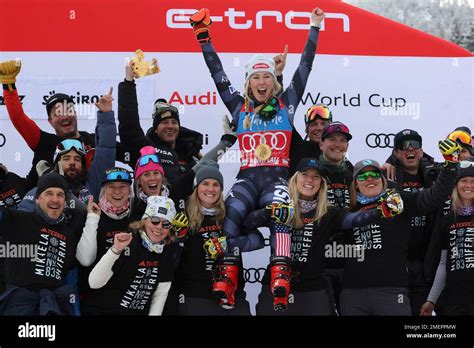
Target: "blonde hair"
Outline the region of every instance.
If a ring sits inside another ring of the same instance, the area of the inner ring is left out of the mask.
[[[297,185],[297,179],[301,172],[296,172],[291,178],[289,182],[289,192],[291,198],[295,204],[295,210],[292,222],[292,227],[299,229],[304,226],[304,222],[301,210],[298,201],[300,198],[300,196]],[[316,198],[317,204],[313,218],[315,222],[319,223],[322,217],[327,213],[329,205],[327,201],[327,184],[325,179],[321,175],[321,180],[320,187],[316,194]],[[322,175],[320,173],[317,174]]]
[[[202,223],[204,216],[202,212],[202,205],[197,193],[197,186],[193,192],[188,199],[186,203],[186,209],[188,216],[190,231],[190,233],[194,233],[198,229]],[[222,195],[222,189],[217,202],[216,203],[216,220],[218,224],[223,222],[225,217],[226,212],[225,207],[224,201]]]
[[[355,177],[351,184],[350,189],[350,210],[354,210],[357,204],[357,193],[359,192],[356,188],[356,179]],[[384,192],[388,188],[388,183],[385,177],[381,174],[382,184],[382,191],[380,192]]]
[[[128,227],[128,231],[132,233],[135,237],[141,238],[140,233],[140,231],[144,231],[146,233],[145,225],[144,220],[146,219],[142,219],[142,220],[131,222]],[[175,231],[173,227],[171,227],[168,234],[165,238],[164,241],[166,245],[168,245],[172,243],[175,238]]]
[[[245,112],[249,112],[249,101],[251,100],[255,100],[255,98],[252,93],[250,87],[250,76],[245,82],[244,86],[244,90],[243,94],[244,98]],[[275,75],[272,74],[273,85],[274,85],[271,95],[275,97],[275,96],[279,95],[280,91],[282,90],[282,86],[280,84],[277,80]],[[259,107],[255,108],[255,113],[257,113],[264,104],[263,104]]]
[[[457,215],[457,211],[464,205],[461,202],[461,198],[459,194],[457,186],[458,185],[458,181],[453,189],[451,196],[451,208],[454,213],[455,217]],[[471,204],[473,204],[474,203],[471,199]]]

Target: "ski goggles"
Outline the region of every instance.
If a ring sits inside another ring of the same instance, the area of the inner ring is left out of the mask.
[[[263,119],[266,120],[270,120],[277,114],[280,109],[280,107],[278,99],[274,97],[271,97],[267,102],[258,112],[259,116]]]
[[[308,109],[305,115],[305,123],[306,125],[313,121],[318,117],[328,122],[332,120],[332,114],[328,107],[324,105],[314,105]]]
[[[451,132],[448,136],[448,139],[459,143],[459,142],[465,145],[467,145],[471,146],[471,135],[470,135],[466,132],[458,130],[459,131],[455,131]]]
[[[158,116],[163,114],[164,113],[169,111],[172,114],[176,116],[180,115],[179,114],[178,110],[176,107],[164,102],[156,102],[154,106],[153,119]]]
[[[420,149],[421,147],[421,142],[417,140],[406,140],[404,141],[398,145],[397,149],[400,150],[407,150],[411,145],[413,149]]]
[[[128,170],[120,168],[114,168],[106,170],[105,174],[105,178],[102,183],[111,182],[127,182],[131,184],[132,182],[132,178],[131,174]]]
[[[62,141],[57,145],[56,150],[56,157],[59,155],[66,153],[74,149],[78,153],[83,156],[86,156],[86,152],[83,145],[80,141],[73,139],[67,139]]]
[[[159,157],[155,154],[150,154],[141,157],[138,162],[138,166],[140,166],[141,167],[146,165],[151,162],[161,165]]]
[[[459,168],[465,169],[470,167],[474,167],[474,162],[465,160],[463,161],[458,162]]]
[[[373,179],[379,179],[381,178],[381,174],[380,172],[372,171],[368,171],[357,175],[356,178],[360,181],[366,181],[369,177]]]
[[[163,228],[166,229],[170,229],[172,226],[171,222],[168,221],[168,220],[155,216],[153,216],[149,219],[151,219],[151,223],[154,225],[158,225],[161,223]]]

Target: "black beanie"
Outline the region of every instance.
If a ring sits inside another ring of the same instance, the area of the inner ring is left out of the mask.
[[[179,113],[177,108],[167,103],[166,99],[162,98],[160,98],[155,101],[154,105],[153,114],[153,127],[155,130],[159,123],[164,120],[170,118],[174,118],[178,123],[180,125]],[[164,113],[168,111],[172,112],[171,113],[171,116],[162,117],[163,112]]]
[[[49,188],[53,187],[62,189],[64,191],[65,195],[67,195],[68,189],[67,184],[63,176],[55,172],[52,172],[45,174],[40,177],[38,183],[35,198],[38,198],[41,194],[43,192]]]
[[[50,117],[50,112],[54,106],[55,105],[62,102],[66,101],[67,103],[71,103],[75,104],[74,101],[69,95],[61,93],[56,93],[48,98],[46,102],[46,107],[48,118]]]

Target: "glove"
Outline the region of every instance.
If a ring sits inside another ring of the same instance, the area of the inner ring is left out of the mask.
[[[383,217],[388,219],[393,217],[402,213],[404,208],[403,201],[399,193],[392,189],[387,191],[379,200],[380,205],[377,208],[381,210],[381,213]]]
[[[190,18],[190,22],[193,29],[198,42],[202,44],[210,42],[209,29],[212,23],[209,10],[207,8],[203,8],[194,14]]]
[[[173,219],[172,224],[175,228],[176,234],[177,239],[181,239],[186,237],[189,230],[189,221],[187,216],[184,211],[177,212]]]
[[[222,119],[223,121],[223,126],[224,134],[229,134],[234,136],[235,137],[237,136],[236,127],[234,123],[235,122],[230,122],[228,116],[224,114]]]
[[[236,128],[234,122],[230,122],[227,116],[228,115],[223,115],[222,122],[223,120],[223,126],[224,134],[221,138],[222,141],[226,141],[229,143],[229,147],[233,145],[236,141],[237,139],[237,135]]]
[[[0,82],[3,84],[12,84],[16,82],[16,77],[19,73],[21,69],[21,62],[18,58],[17,60],[13,60],[7,61],[0,63]]]
[[[438,145],[439,149],[445,160],[445,164],[444,165],[445,167],[450,165],[455,164],[458,162],[458,158],[461,151],[461,147],[460,146],[457,142],[447,139],[439,141]]]
[[[224,236],[220,236],[222,237],[217,237],[211,238],[205,241],[203,245],[204,248],[210,257],[211,259],[215,260],[219,256],[224,254],[224,253],[227,249],[226,237]]]
[[[271,205],[267,205],[266,208],[267,215],[275,222],[287,225],[290,224],[294,214],[294,206],[292,202],[288,203],[272,203]]]
[[[48,162],[45,160],[41,160],[37,163],[36,167],[36,171],[38,175],[38,177],[41,177],[43,174],[48,173],[52,170],[53,166]]]

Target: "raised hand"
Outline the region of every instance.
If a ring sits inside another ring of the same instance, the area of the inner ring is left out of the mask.
[[[134,81],[135,77],[136,77],[134,72],[133,69],[133,63],[130,58],[127,57],[125,60],[125,79],[128,81]]]
[[[285,47],[284,52],[273,57],[274,63],[275,61],[275,66],[276,74],[277,76],[281,76],[286,64],[286,62],[288,51],[288,45],[285,45]]]
[[[94,202],[92,194],[88,199],[87,209],[87,213],[92,213],[96,215],[100,216],[101,212],[101,210],[99,206]]]
[[[119,233],[115,234],[114,239],[113,247],[114,249],[117,253],[121,253],[126,247],[128,247],[131,242],[133,238],[132,234],[130,233],[126,233],[122,232],[124,233]]]
[[[379,200],[380,205],[377,208],[381,210],[381,213],[384,218],[391,218],[402,213],[404,209],[403,201],[399,193],[392,189],[387,191]]]
[[[113,88],[114,87],[110,87],[109,93],[106,95],[101,96],[98,102],[96,103],[95,104],[99,110],[99,111],[104,112],[108,112],[112,111],[112,101],[114,100],[112,96]]]
[[[235,137],[237,137],[236,128],[234,123],[231,123],[227,115],[223,115],[223,119],[222,117],[223,123],[223,128],[224,134],[229,134]]]
[[[0,64],[0,82],[3,84],[12,84],[16,82],[16,77],[19,73],[21,69],[21,62],[18,58],[17,60],[13,60],[2,62]]]
[[[173,219],[172,224],[174,226],[176,233],[176,237],[179,239],[185,238],[187,235],[189,228],[188,229],[189,223],[189,221],[187,215],[182,210],[175,215]]]
[[[201,44],[207,43],[210,41],[209,30],[212,23],[209,10],[207,8],[203,8],[197,12],[190,17],[190,22],[197,40]]]
[[[325,17],[325,13],[319,8],[314,8],[311,13],[311,25],[320,27],[321,22],[322,22]]]
[[[445,160],[445,164],[454,164],[458,162],[459,156],[461,152],[461,148],[459,144],[456,142],[448,139],[444,139],[446,140],[439,141],[438,145],[439,149]]]

